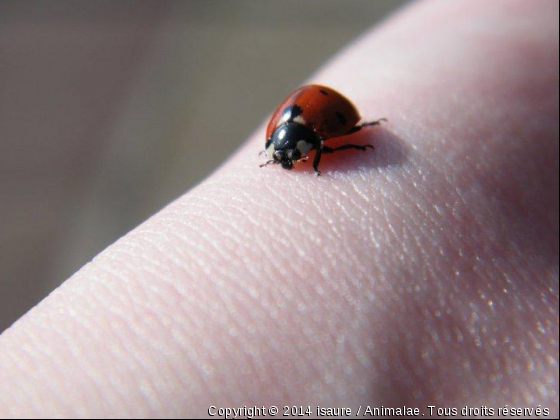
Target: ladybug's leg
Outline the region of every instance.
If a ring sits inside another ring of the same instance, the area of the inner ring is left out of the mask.
[[[383,118],[380,119],[372,122],[366,122],[352,128],[347,134],[351,134],[355,133],[359,131],[363,128],[369,126],[381,125],[381,122],[387,122],[387,119]]]
[[[331,147],[324,146],[322,150],[325,153],[333,153],[336,151],[352,149],[357,149],[362,151],[366,151],[367,148],[375,149],[372,145],[361,145],[347,144],[342,146],[334,148],[329,148]]]
[[[270,164],[274,164],[277,163],[277,162],[273,160],[270,160],[268,161],[263,164],[259,165],[260,168],[267,166]]]
[[[322,147],[317,148],[316,154],[314,158],[313,164],[313,168],[316,175],[319,176],[321,175],[321,171],[318,168],[318,166],[320,162],[322,151],[324,150],[324,146]]]

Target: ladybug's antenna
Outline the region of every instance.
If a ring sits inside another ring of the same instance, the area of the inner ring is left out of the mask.
[[[271,160],[270,160],[265,163],[260,165],[259,167],[261,168],[270,165],[268,164],[273,164],[277,161]]]

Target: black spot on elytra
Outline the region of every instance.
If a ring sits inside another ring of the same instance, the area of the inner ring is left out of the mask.
[[[328,92],[322,89],[320,89],[320,93],[326,96],[328,96]]]
[[[297,116],[301,115],[303,111],[302,108],[297,105],[292,106],[285,109],[282,116],[282,120],[286,122],[293,122],[293,121]]]
[[[297,116],[301,115],[303,111],[302,108],[297,105],[293,105],[292,108],[292,119],[297,117]]]
[[[346,124],[347,121],[345,116],[339,111],[336,111],[336,116],[339,121],[342,125]]]

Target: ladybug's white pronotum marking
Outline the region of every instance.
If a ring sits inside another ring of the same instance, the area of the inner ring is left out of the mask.
[[[274,154],[275,150],[274,144],[272,142],[266,150],[266,155],[271,158]]]
[[[301,155],[302,156],[306,156],[313,148],[313,144],[308,142],[304,140],[299,140],[296,145],[297,149],[300,151]]]

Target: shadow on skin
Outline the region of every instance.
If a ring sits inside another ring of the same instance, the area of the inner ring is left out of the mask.
[[[454,401],[469,400],[464,395],[469,395],[475,391],[465,383],[465,379],[472,375],[478,378],[485,378],[488,367],[482,360],[480,349],[476,347],[473,340],[467,340],[463,343],[453,343],[444,349],[429,344],[432,336],[445,337],[452,331],[459,330],[467,337],[468,333],[455,315],[443,315],[441,319],[427,318],[421,304],[413,303],[408,307],[400,310],[390,307],[394,314],[382,314],[389,333],[374,338],[378,345],[370,357],[374,362],[375,379],[371,384],[371,399],[386,407],[415,407],[420,409],[421,415],[430,415],[427,405],[441,406],[441,401]],[[461,409],[460,403],[449,406]],[[442,389],[437,385],[443,383],[447,385]]]
[[[337,172],[348,173],[357,172],[361,169],[372,169],[403,165],[407,160],[409,149],[405,142],[385,127],[371,127],[354,134],[327,140],[326,143],[329,147],[335,148],[345,144],[372,145],[374,150],[369,149],[365,151],[357,150],[344,150],[329,154],[323,153],[319,167],[323,176],[327,176],[332,172]],[[315,153],[311,153],[307,162],[298,162],[294,167],[292,172],[306,172],[314,175],[312,163]]]

